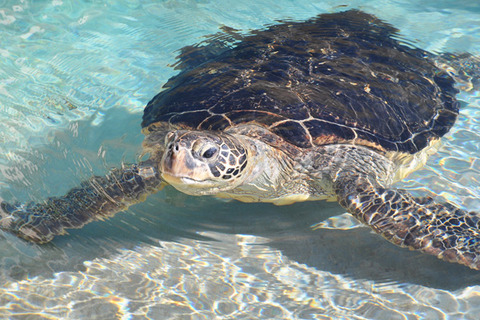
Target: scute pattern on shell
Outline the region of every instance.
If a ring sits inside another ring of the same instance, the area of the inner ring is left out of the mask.
[[[208,44],[204,47],[209,54],[205,62],[193,64],[183,63],[184,70],[165,85],[165,90],[152,99],[145,110],[142,126],[146,127],[157,122],[167,122],[178,127],[205,130],[224,130],[240,124],[255,123],[265,127],[289,143],[302,148],[339,142],[365,144],[382,150],[415,153],[428,145],[429,141],[445,134],[454,123],[458,112],[458,104],[454,97],[457,92],[452,78],[434,65],[427,52],[404,45],[395,39],[396,29],[372,16],[359,11],[353,10],[339,13],[325,14],[304,22],[284,22],[246,36],[232,48],[219,49],[217,55],[213,56]],[[182,57],[187,63],[190,58],[186,51]],[[201,46],[191,52],[198,55]]]

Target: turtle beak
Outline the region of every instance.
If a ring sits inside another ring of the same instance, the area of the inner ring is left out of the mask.
[[[160,164],[160,171],[161,169],[163,179],[174,186],[183,185],[199,184],[209,179],[209,171],[203,162],[194,158],[191,152],[191,142],[186,139],[179,138],[176,133],[168,133],[166,139],[166,149]]]
[[[162,173],[177,177],[188,176],[192,170],[196,168],[195,161],[190,152],[189,149],[180,142],[175,142],[175,141],[167,145],[167,149],[163,157],[161,164],[161,169]]]

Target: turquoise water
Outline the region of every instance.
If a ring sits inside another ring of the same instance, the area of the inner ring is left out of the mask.
[[[27,244],[7,234],[0,234],[0,319],[287,319],[477,319],[480,308],[480,272],[396,247],[354,223],[336,203],[304,203],[281,207],[264,204],[244,204],[208,198],[192,198],[168,188],[106,222],[93,223],[43,246]],[[229,1],[0,1],[0,197],[10,201],[39,201],[51,195],[60,195],[92,174],[102,174],[124,162],[133,162],[140,154],[142,108],[176,71],[171,67],[180,48],[197,42],[227,26],[246,32],[285,19],[305,19],[320,13],[356,8],[375,14],[398,27],[403,37],[421,48],[436,52],[468,52],[480,54],[480,4],[476,1],[287,1],[283,0]],[[462,112],[455,128],[445,137],[443,147],[425,166],[400,184],[415,194],[437,195],[472,210],[480,208],[480,149],[480,95],[478,90],[460,93]]]

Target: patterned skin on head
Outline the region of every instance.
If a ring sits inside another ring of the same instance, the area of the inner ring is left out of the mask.
[[[209,194],[228,190],[239,185],[242,181],[243,174],[247,166],[248,151],[241,141],[228,134],[221,134],[209,132],[191,131],[178,131],[168,132],[165,143],[166,149],[160,165],[161,167],[162,177],[176,188],[189,194]]]

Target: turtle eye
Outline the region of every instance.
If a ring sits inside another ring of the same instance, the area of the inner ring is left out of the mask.
[[[219,149],[216,144],[209,141],[205,141],[201,139],[200,139],[196,141],[195,141],[192,147],[193,154],[196,158],[203,159],[207,159],[207,160],[212,158],[217,154]]]
[[[204,158],[209,159],[213,157],[218,150],[216,147],[210,146],[212,147],[210,147],[203,151],[202,156]]]

